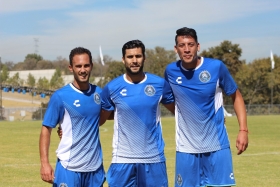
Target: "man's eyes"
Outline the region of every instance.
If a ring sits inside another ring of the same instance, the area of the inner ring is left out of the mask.
[[[127,56],[127,58],[135,58],[133,57],[137,58],[141,58],[142,56],[143,55],[138,55],[132,56],[134,55],[130,56]]]

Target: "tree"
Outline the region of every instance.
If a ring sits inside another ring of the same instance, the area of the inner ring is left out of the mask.
[[[45,90],[49,90],[49,82],[47,78],[43,77],[44,78],[39,78],[37,82],[37,90],[41,91]]]
[[[1,70],[1,83],[5,83],[7,81],[9,77],[9,74],[8,67],[4,64],[5,65],[1,64],[2,69]]]
[[[23,81],[21,78],[20,80],[19,73],[16,73],[13,77],[9,78],[8,77],[7,83],[14,87],[18,87],[22,85],[23,85]]]
[[[12,71],[15,71],[24,70],[25,66],[25,63],[23,62],[18,62],[18,63],[14,65]]]
[[[60,69],[62,74],[66,75],[70,75],[72,74],[69,70],[68,65],[69,67],[69,61],[66,59],[61,57],[57,57],[57,58],[54,62],[53,60],[53,65],[55,69]]]
[[[26,82],[29,87],[34,88],[36,82],[35,77],[31,74],[29,73],[28,75],[27,82]]]
[[[147,49],[146,52],[146,60],[144,66],[144,70],[151,73],[155,74],[162,77],[164,76],[165,67],[171,62],[175,61],[176,59],[176,53],[172,50],[165,50],[165,48],[157,46],[155,49]]]
[[[243,64],[239,70],[236,75],[236,81],[243,96],[245,102],[248,106],[249,110],[252,104],[271,104],[271,96],[272,86],[275,93],[278,93],[280,90],[280,75],[279,77],[280,72],[280,68],[276,66],[272,74],[270,60],[268,57],[263,59],[255,59],[252,63],[248,64]],[[280,99],[279,94],[273,94],[273,103],[279,103]]]
[[[29,59],[33,59],[37,62],[43,60],[43,57],[40,55],[34,53],[32,54],[27,54],[25,58],[25,61]]]
[[[36,69],[40,70],[43,69],[53,69],[54,67],[53,63],[51,61],[45,60],[41,60],[37,62],[35,67],[33,68]]]
[[[15,64],[11,61],[8,61],[4,63],[4,66],[5,64],[10,72],[13,68]]]
[[[64,85],[64,81],[61,75],[61,71],[60,69],[56,69],[56,70],[50,81],[50,89],[55,90],[63,86]]]
[[[37,54],[27,54],[25,58],[24,62],[20,62],[16,64],[13,68],[13,70],[32,70],[36,69],[37,64],[38,62],[43,60],[43,57]]]
[[[209,48],[208,51],[204,50],[200,53],[200,56],[206,57],[219,59],[219,60],[223,61],[229,70],[232,76],[235,77],[235,75],[238,71],[240,69],[241,65],[245,63],[245,61],[241,61],[240,58],[242,54],[242,50],[239,46],[239,44],[233,44],[229,41],[225,40],[218,46]]]
[[[103,58],[104,64],[105,65],[102,65],[100,57],[97,57],[97,59],[93,59],[93,68],[91,74],[92,76],[99,77],[103,77],[108,68],[108,64],[114,61],[112,59],[110,56],[106,55],[105,54]]]
[[[123,62],[114,61],[109,63],[108,64],[108,69],[106,73],[105,74],[104,79],[102,79],[96,84],[99,85],[101,87],[102,87],[110,81],[115,78],[125,73],[125,67],[123,63]]]

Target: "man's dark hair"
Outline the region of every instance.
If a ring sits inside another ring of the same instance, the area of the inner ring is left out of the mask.
[[[124,44],[122,48],[122,54],[124,58],[126,50],[127,49],[140,48],[142,49],[142,53],[145,58],[145,47],[143,43],[139,40],[133,40],[131,41],[130,41]]]
[[[76,55],[84,54],[88,54],[90,61],[91,65],[93,63],[92,61],[92,57],[91,53],[88,49],[81,47],[77,47],[72,50],[71,51],[69,56],[69,60],[71,67],[73,63],[73,57]]]
[[[196,43],[198,43],[197,39],[197,35],[195,30],[191,28],[184,27],[179,29],[176,31],[177,36],[176,34],[175,39],[176,46],[178,44],[177,39],[178,36],[186,36],[191,37],[195,39]]]

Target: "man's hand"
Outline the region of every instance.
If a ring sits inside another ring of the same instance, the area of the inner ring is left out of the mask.
[[[247,149],[248,145],[248,131],[239,131],[236,142],[236,147],[238,151],[237,154],[239,155],[241,154]]]
[[[62,130],[60,126],[58,126],[57,133],[60,139],[62,138]]]
[[[53,184],[54,177],[54,173],[53,169],[49,163],[45,163],[47,164],[41,164],[41,171],[40,169],[41,175],[41,179],[46,182]]]

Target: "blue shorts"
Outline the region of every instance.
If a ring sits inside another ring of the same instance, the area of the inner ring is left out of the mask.
[[[168,182],[165,162],[161,162],[159,163],[133,163],[129,164],[121,163],[112,163],[107,173],[107,181],[110,187],[160,187],[166,187],[168,186]]]
[[[104,169],[102,164],[96,171],[90,172],[76,172],[68,170],[63,167],[59,161],[58,161],[56,165],[55,173],[55,177],[53,185],[53,187],[60,187],[64,186],[71,187],[102,187],[104,182],[105,182],[105,174]]]
[[[212,186],[235,186],[235,181],[233,172],[232,161],[232,157],[230,148],[226,148],[228,149],[223,149],[218,151],[206,153],[190,154],[188,153],[176,152],[176,163],[175,186],[177,187],[186,187],[193,186],[191,187]]]

